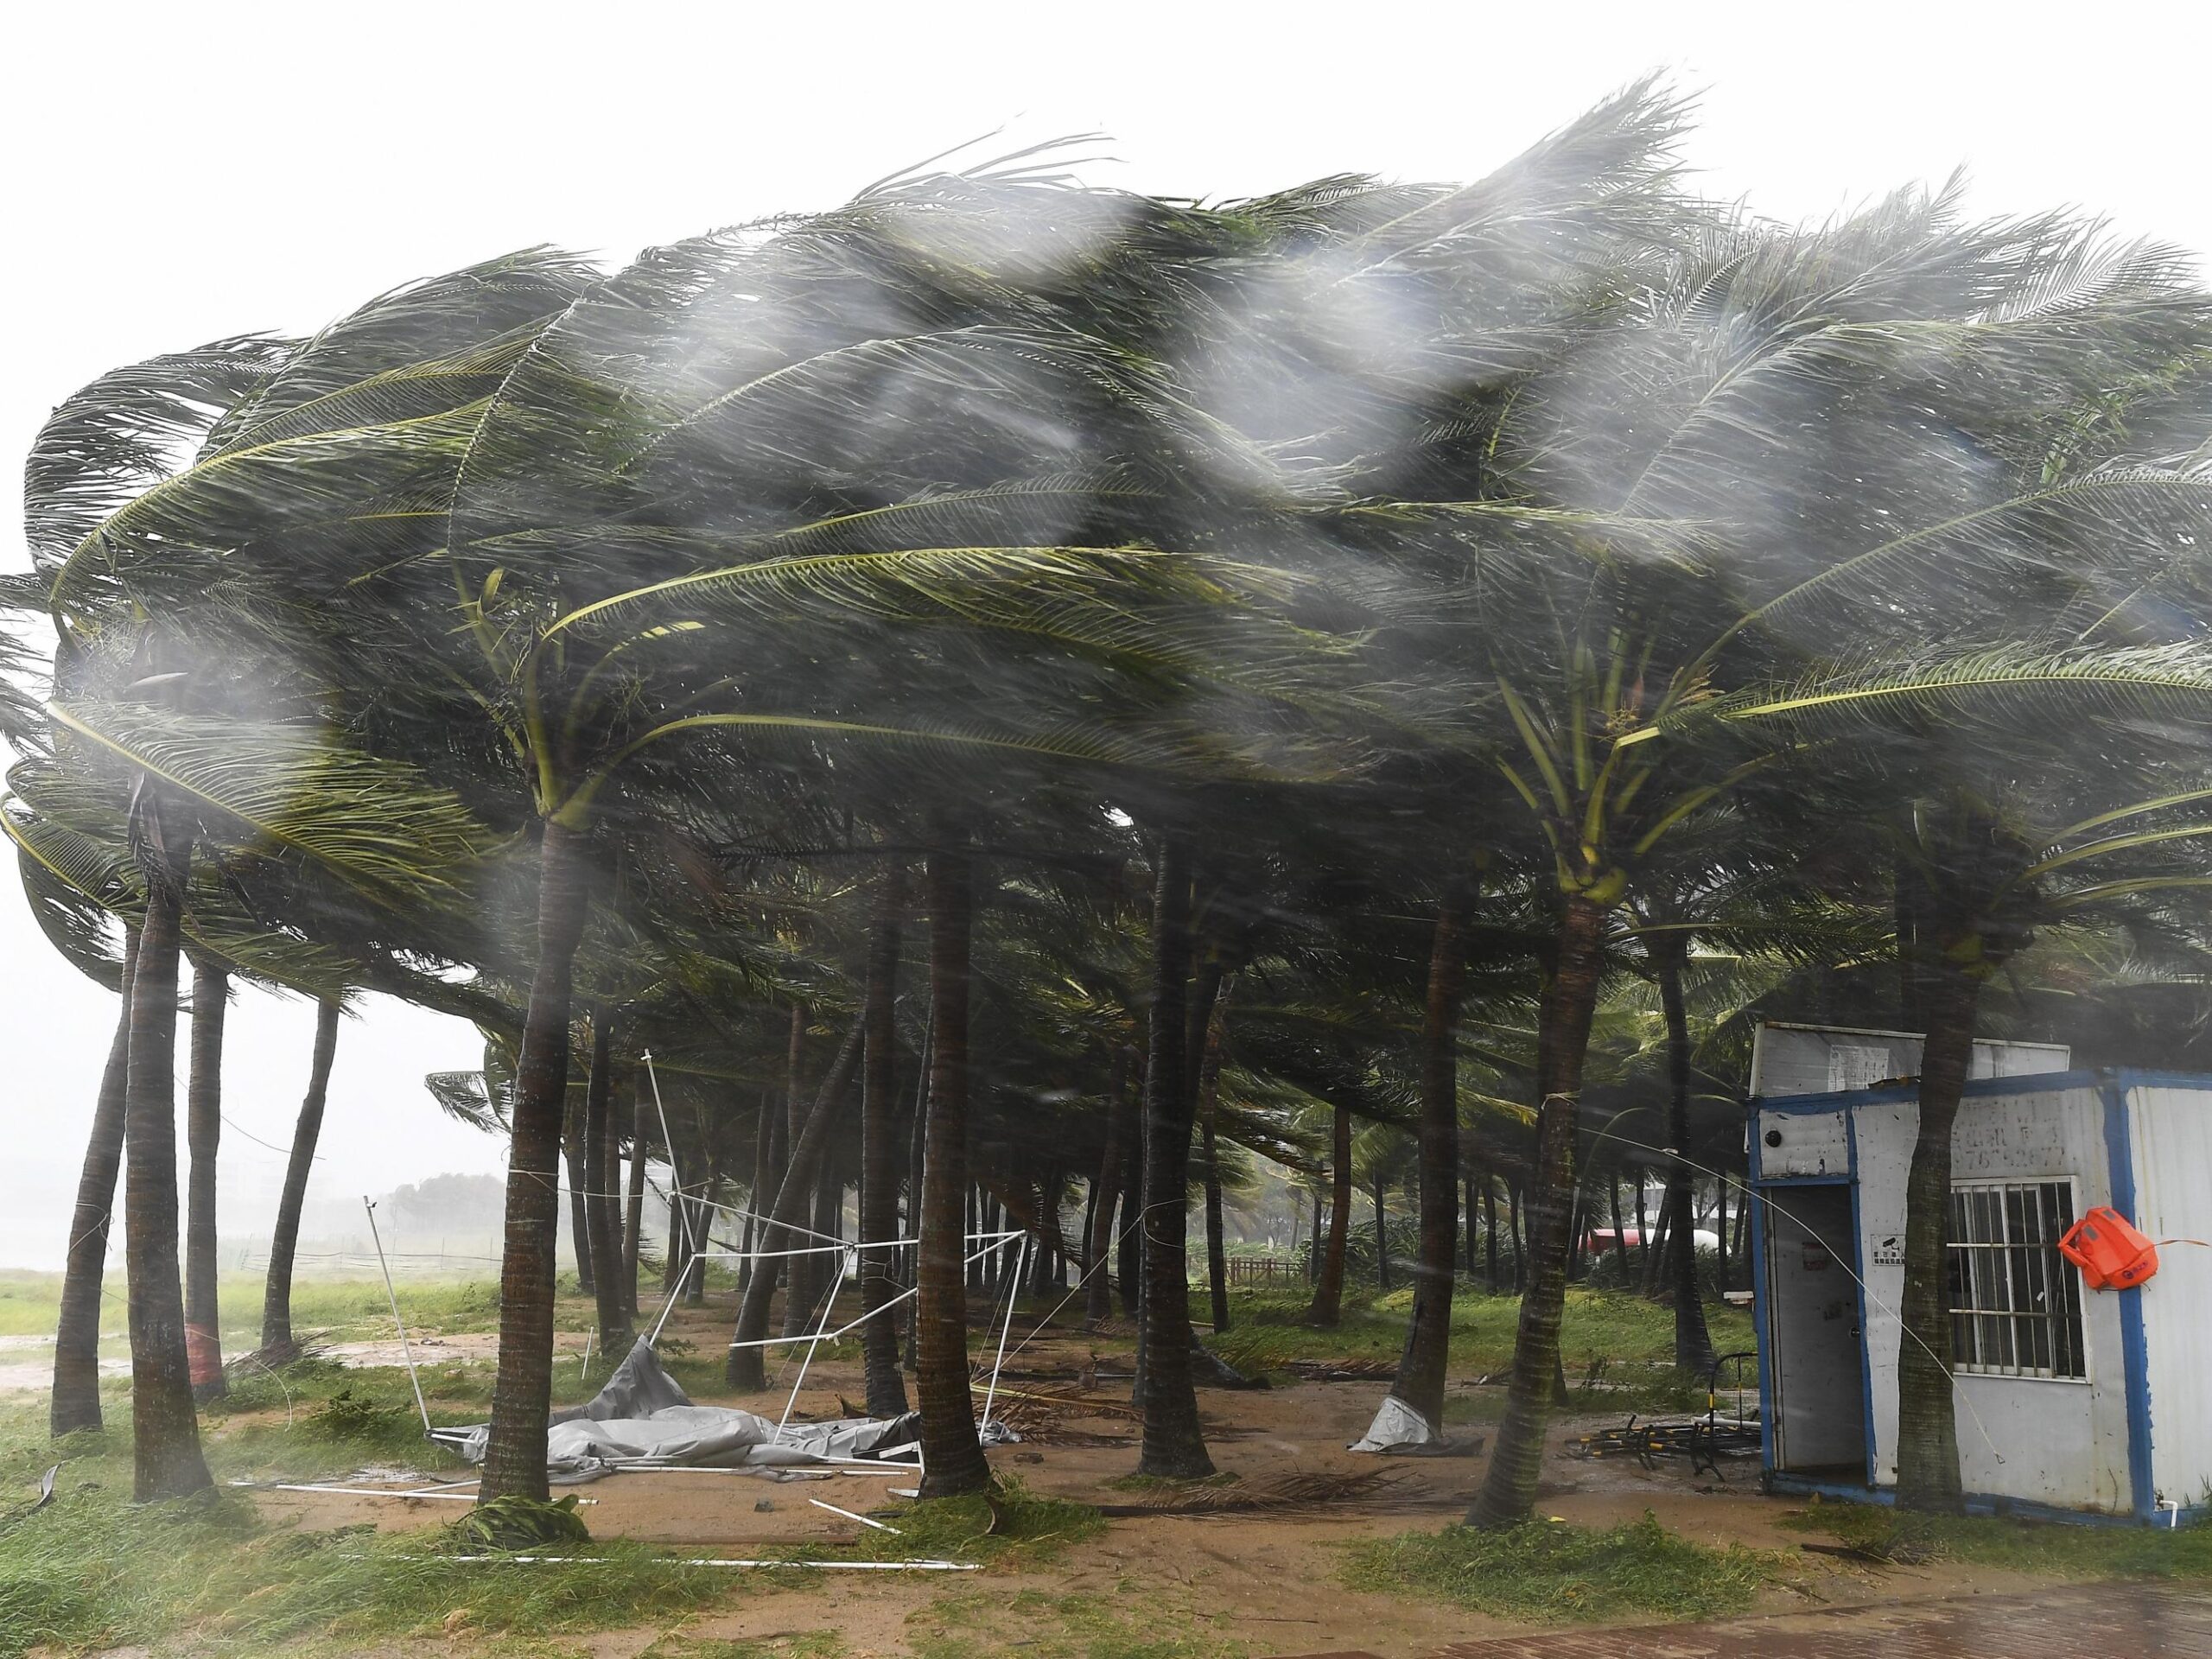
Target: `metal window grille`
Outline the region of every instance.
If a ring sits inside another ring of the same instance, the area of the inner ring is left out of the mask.
[[[1951,1194],[1947,1277],[1955,1366],[1961,1372],[2083,1380],[2087,1375],[2079,1277],[2057,1252],[2056,1243],[2074,1222],[2074,1194],[2071,1182],[1955,1185]]]

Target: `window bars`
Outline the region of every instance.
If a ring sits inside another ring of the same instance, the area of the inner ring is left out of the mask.
[[[2087,1379],[2080,1286],[2075,1271],[2058,1254],[2056,1244],[2075,1220],[2073,1185],[2063,1181],[1955,1185],[1952,1190],[1947,1277],[1955,1369],[1965,1373],[2078,1380]]]

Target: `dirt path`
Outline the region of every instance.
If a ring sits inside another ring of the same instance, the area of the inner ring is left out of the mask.
[[[1248,1391],[1203,1390],[1199,1398],[1215,1461],[1232,1492],[1264,1491],[1293,1474],[1383,1483],[1340,1503],[1307,1501],[1243,1514],[1121,1516],[1041,1569],[991,1571],[951,1586],[944,1575],[862,1574],[760,1592],[683,1626],[689,1637],[733,1642],[832,1629],[858,1654],[906,1655],[912,1634],[955,1607],[974,1620],[976,1651],[1021,1640],[1020,1618],[1053,1620],[1086,1605],[1149,1607],[1174,1625],[1263,1654],[1354,1650],[1402,1659],[1522,1628],[1455,1608],[1341,1587],[1344,1547],[1349,1540],[1456,1521],[1480,1483],[1482,1458],[1376,1458],[1346,1450],[1364,1430],[1386,1386],[1373,1380]],[[1014,1357],[1001,1390],[999,1411],[1025,1438],[990,1452],[995,1467],[1037,1491],[1110,1507],[1145,1503],[1152,1495],[1122,1484],[1137,1463],[1137,1425],[1127,1408],[1126,1338],[1096,1338],[1070,1326],[1042,1332]],[[861,1512],[897,1508],[890,1490],[912,1477],[850,1473],[781,1483],[736,1473],[620,1474],[580,1489],[593,1531],[734,1556],[803,1541],[833,1546],[858,1529],[810,1499]],[[1693,1478],[1685,1465],[1581,1461],[1554,1456],[1541,1510],[1585,1526],[1607,1527],[1652,1511],[1669,1528],[1699,1542],[1799,1553],[1800,1536],[1779,1525],[1789,1505],[1757,1494],[1755,1461],[1733,1462],[1726,1482]],[[1876,1577],[1825,1559],[1807,1557],[1796,1584],[1765,1592],[1761,1613],[2032,1587],[2018,1574],[1948,1566],[1892,1569]],[[369,1522],[386,1530],[435,1526],[453,1519],[461,1503],[268,1491],[256,1496],[267,1515],[315,1529]],[[797,1402],[801,1416],[838,1416],[863,1393],[857,1357],[817,1360]],[[681,1312],[670,1332],[706,1355],[725,1342],[726,1309]],[[630,1659],[666,1632],[640,1629],[601,1633],[588,1649],[608,1659]],[[440,1359],[474,1358],[488,1338],[452,1338],[431,1349]],[[346,1344],[354,1363],[393,1363],[397,1344]],[[789,1382],[734,1403],[780,1412]],[[1558,1440],[1618,1415],[1560,1421]]]

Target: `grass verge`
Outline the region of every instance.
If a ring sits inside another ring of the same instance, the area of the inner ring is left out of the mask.
[[[1763,1586],[1788,1577],[1795,1565],[1786,1555],[1734,1547],[1717,1551],[1667,1532],[1648,1511],[1642,1519],[1603,1531],[1542,1520],[1497,1533],[1453,1526],[1437,1532],[1412,1532],[1352,1544],[1344,1577],[1349,1587],[1445,1600],[1503,1618],[1546,1624],[1641,1615],[1686,1619],[1723,1616],[1745,1610]]]
[[[1917,1515],[1874,1504],[1821,1504],[1782,1516],[1781,1524],[1794,1530],[1821,1534],[1875,1558],[1901,1561],[1948,1560],[2066,1579],[2126,1577],[2212,1580],[2212,1525],[2200,1523],[2176,1529],[2140,1526],[2100,1526],[1990,1517],[1952,1517]]]
[[[1032,1493],[1016,1479],[1002,1476],[996,1493],[920,1501],[880,1516],[898,1529],[896,1533],[866,1528],[855,1545],[838,1550],[839,1554],[875,1560],[939,1559],[977,1562],[993,1567],[1025,1568],[1048,1562],[1070,1546],[1099,1535],[1105,1522],[1093,1506]]]
[[[1409,1289],[1363,1300],[1347,1299],[1338,1327],[1319,1331],[1304,1323],[1308,1298],[1278,1289],[1233,1290],[1231,1330],[1208,1338],[1210,1347],[1239,1369],[1279,1370],[1294,1360],[1379,1360],[1395,1363],[1402,1349],[1412,1294]],[[1617,1383],[1626,1379],[1630,1367],[1672,1366],[1673,1310],[1632,1294],[1575,1287],[1566,1294],[1561,1343],[1568,1376],[1574,1380],[1596,1370]],[[1520,1305],[1516,1297],[1491,1297],[1462,1287],[1452,1303],[1450,1369],[1455,1377],[1503,1372],[1510,1362]],[[1747,1311],[1708,1303],[1707,1313],[1713,1344],[1719,1352],[1751,1347],[1752,1332]]]
[[[459,1544],[434,1531],[378,1535],[365,1526],[312,1534],[263,1521],[250,1498],[226,1484],[233,1478],[320,1478],[375,1463],[429,1470],[456,1466],[423,1440],[404,1372],[309,1363],[288,1369],[269,1389],[272,1402],[232,1399],[233,1413],[207,1418],[202,1442],[217,1487],[188,1499],[132,1506],[128,1386],[105,1390],[108,1429],[48,1442],[41,1401],[0,1410],[0,1659],[13,1659],[37,1647],[63,1655],[132,1644],[224,1653],[353,1654],[387,1640],[467,1633],[484,1655],[543,1650],[546,1640],[633,1623],[659,1623],[746,1592],[745,1575],[682,1567],[667,1551],[612,1540],[554,1549],[594,1559],[556,1567],[456,1561]],[[26,1514],[41,1471],[60,1460],[54,1503]],[[454,1391],[474,1394],[488,1382],[472,1368]]]

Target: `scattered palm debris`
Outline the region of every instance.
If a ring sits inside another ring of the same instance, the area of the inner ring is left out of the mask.
[[[1350,1471],[1306,1471],[1217,1485],[1202,1484],[1169,1489],[1147,1499],[1127,1503],[1101,1505],[1099,1513],[1109,1517],[1221,1515],[1298,1510],[1370,1503],[1405,1484],[1405,1477],[1393,1471],[1380,1469]]]
[[[1323,1382],[1364,1382],[1395,1378],[1398,1370],[1397,1361],[1352,1358],[1334,1360],[1293,1360],[1281,1368],[1303,1380]]]
[[[1803,1552],[1842,1558],[1871,1566],[1880,1567],[1926,1565],[1931,1559],[1930,1552],[1903,1535],[1885,1538],[1850,1543],[1803,1542],[1800,1547]]]

